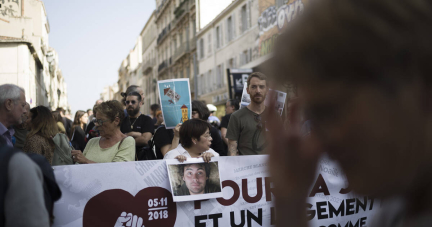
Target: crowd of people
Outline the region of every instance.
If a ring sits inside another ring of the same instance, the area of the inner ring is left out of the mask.
[[[214,108],[194,99],[192,103],[192,118],[170,130],[164,126],[162,114],[156,105],[152,105],[151,117],[139,112],[143,102],[143,89],[137,86],[129,86],[121,101],[98,101],[92,110],[77,112],[73,122],[65,117],[62,109],[53,112],[46,107],[39,106],[29,109],[23,88],[10,84],[0,85],[0,205],[0,225],[4,223],[8,226],[48,226],[52,219],[52,205],[61,195],[55,184],[45,185],[53,178],[47,166],[51,164],[57,148],[52,139],[58,132],[68,135],[73,163],[81,164],[156,159],[176,159],[183,161],[189,158],[201,157],[207,162],[216,156],[269,154],[269,169],[273,184],[272,192],[275,196],[276,222],[278,226],[308,227],[308,221],[304,209],[320,157],[324,153],[339,163],[353,192],[383,198],[381,212],[369,226],[432,226],[432,184],[431,119],[431,83],[429,59],[432,55],[431,30],[432,2],[424,0],[349,0],[339,1],[321,0],[313,2],[302,15],[297,17],[277,40],[274,56],[269,62],[272,81],[282,84],[295,84],[298,96],[289,103],[287,118],[282,120],[273,110],[274,102],[267,107],[263,104],[269,87],[267,76],[256,71],[247,78],[247,89],[252,103],[238,111],[238,100],[229,100],[226,105],[226,114],[220,122],[213,117]],[[43,160],[25,155],[21,150],[27,153],[36,153],[43,156]],[[27,201],[22,207],[13,206],[14,202],[21,199]],[[52,196],[49,202],[44,201],[46,193]]]

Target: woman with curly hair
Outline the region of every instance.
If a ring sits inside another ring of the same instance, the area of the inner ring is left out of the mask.
[[[58,128],[56,123],[51,112],[47,107],[43,106],[37,106],[30,110],[29,118],[27,120],[27,124],[30,129],[30,131],[27,137],[23,150],[28,153],[36,153],[42,155],[52,164],[52,160],[55,146],[52,139],[58,132]]]
[[[125,117],[122,104],[115,100],[104,102],[96,107],[95,108],[96,117],[93,121],[101,136],[89,140],[83,152],[79,150],[72,150],[72,156],[75,162],[82,164],[95,163],[118,162],[135,161],[135,141],[133,137],[129,137],[123,134],[120,130],[121,124]]]

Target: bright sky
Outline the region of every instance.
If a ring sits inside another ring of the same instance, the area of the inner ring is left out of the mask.
[[[64,1],[60,0],[44,0],[50,26],[49,45],[59,53],[59,63],[67,84],[69,102],[73,113],[78,110],[86,110],[93,107],[95,101],[99,99],[104,87],[116,83],[118,79],[118,70],[123,59],[127,57],[130,50],[134,47],[136,39],[156,6],[155,0],[107,0],[103,1],[87,0]],[[232,0],[201,0],[201,25],[204,26],[220,13]]]
[[[115,84],[118,79],[118,70],[123,59],[127,57],[130,50],[134,47],[136,39],[155,8],[155,0],[107,0],[103,1],[87,0],[64,1],[60,0],[44,0],[50,26],[49,43],[59,54],[59,63],[67,84],[69,102],[73,113],[77,110],[86,110],[93,107],[96,100],[100,98],[100,94],[105,86]]]
[[[200,15],[201,19],[201,28],[205,27],[208,23],[212,21],[215,17],[227,7],[234,0],[199,0],[200,2],[201,11]]]

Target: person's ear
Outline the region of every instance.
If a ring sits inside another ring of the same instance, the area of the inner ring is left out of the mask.
[[[197,139],[193,137],[192,140],[192,141],[196,146],[197,140]]]
[[[11,111],[13,109],[14,105],[14,101],[10,99],[7,99],[4,103],[5,108],[9,111]]]
[[[116,122],[116,126],[118,126],[120,122],[120,118],[118,117],[116,117],[114,121],[115,124]]]

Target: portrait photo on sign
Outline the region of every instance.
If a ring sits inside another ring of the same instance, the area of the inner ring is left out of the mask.
[[[223,196],[221,188],[221,183],[218,159],[214,157],[209,163],[205,163],[202,158],[189,159],[182,163],[181,163],[176,159],[170,159],[166,161],[173,198],[174,202],[189,201],[216,198],[224,197]]]

